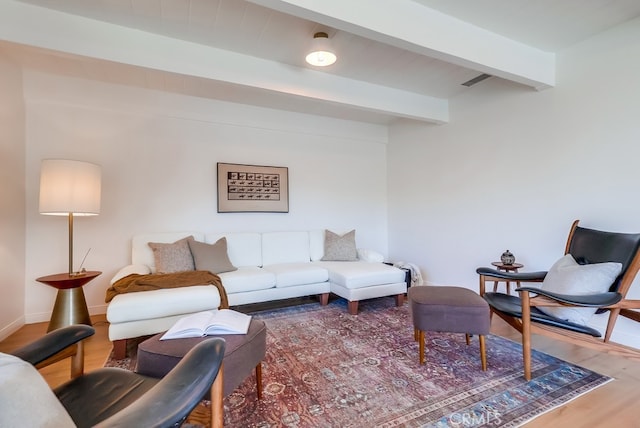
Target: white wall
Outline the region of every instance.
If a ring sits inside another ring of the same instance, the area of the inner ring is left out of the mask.
[[[38,215],[38,185],[40,161],[46,158],[68,158],[95,162],[102,166],[102,207],[99,217],[76,218],[74,225],[76,269],[87,249],[92,248],[84,267],[104,272],[84,288],[91,314],[105,312],[104,295],[111,276],[130,260],[130,238],[137,233],[190,230],[203,231],[259,231],[328,228],[339,230],[355,228],[357,245],[387,251],[386,127],[271,110],[31,72],[26,72],[24,79],[27,126],[27,155],[26,316],[28,323],[48,319],[56,291],[35,281],[38,276],[65,271],[67,264],[67,225],[64,218]],[[289,168],[290,213],[216,213],[216,162],[282,166]]]
[[[25,295],[24,291],[25,265],[25,189],[24,108],[22,97],[22,77],[20,68],[9,60],[0,51],[0,223],[0,297],[0,340],[17,330],[24,322]]]
[[[636,20],[563,52],[558,58],[558,83],[556,88],[537,92],[493,78],[475,86],[451,102],[451,123],[440,126],[404,122],[391,127],[389,140],[389,248],[391,259],[417,262],[429,283],[443,285],[461,285],[477,290],[478,280],[475,269],[496,260],[505,249],[510,249],[527,270],[545,270],[562,255],[569,227],[574,219],[581,219],[581,225],[610,231],[640,232],[640,205],[638,193],[640,150],[640,20]],[[640,297],[640,285],[637,280],[628,297]]]

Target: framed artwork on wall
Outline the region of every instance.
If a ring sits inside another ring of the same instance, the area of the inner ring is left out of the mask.
[[[263,166],[222,163],[217,163],[218,207],[218,213],[233,212],[289,212],[288,191],[288,167]]]

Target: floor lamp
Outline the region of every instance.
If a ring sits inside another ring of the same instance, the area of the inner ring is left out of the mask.
[[[51,275],[36,279],[59,290],[57,295],[48,331],[67,325],[79,323],[91,325],[82,286],[101,273],[96,271],[74,270],[73,265],[73,226],[74,216],[87,216],[98,215],[100,211],[101,177],[101,166],[92,163],[70,160],[48,159],[42,161],[40,179],[39,212],[44,215],[68,216],[68,273]]]

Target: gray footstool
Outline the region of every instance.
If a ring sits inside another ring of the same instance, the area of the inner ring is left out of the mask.
[[[419,354],[420,364],[425,364],[425,332],[430,331],[460,333],[465,333],[467,344],[469,344],[470,335],[479,335],[482,370],[486,370],[487,365],[486,358],[485,335],[489,334],[490,328],[490,310],[486,301],[474,291],[462,287],[440,286],[416,286],[408,289],[408,296],[414,327],[415,338],[419,343]]]
[[[223,382],[222,397],[217,397],[212,396],[212,411],[218,409],[221,413],[222,405],[222,398],[235,390],[251,373],[255,367],[257,394],[259,400],[262,396],[262,378],[261,363],[266,354],[266,336],[267,330],[263,321],[252,318],[247,334],[223,335],[217,336],[224,338],[226,343],[225,353],[221,370]],[[151,377],[162,378],[181,360],[188,351],[198,343],[211,337],[175,339],[161,341],[162,332],[144,341],[138,345],[137,362],[136,372]],[[221,418],[220,413],[214,417]]]

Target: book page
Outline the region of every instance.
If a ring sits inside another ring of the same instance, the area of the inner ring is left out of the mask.
[[[211,311],[204,311],[189,315],[179,319],[160,339],[161,340],[196,337],[202,337],[208,335],[239,334],[246,334],[251,320],[251,316],[235,311],[226,309]]]

